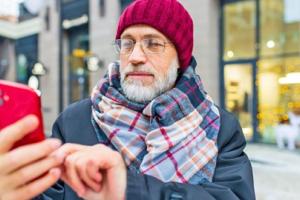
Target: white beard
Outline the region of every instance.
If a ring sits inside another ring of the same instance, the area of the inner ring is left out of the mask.
[[[147,86],[143,85],[143,82],[138,80],[132,81],[134,80],[125,80],[126,74],[130,72],[134,71],[135,67],[130,64],[124,69],[120,70],[121,78],[121,86],[123,90],[126,97],[130,100],[135,102],[139,102],[141,103],[153,100],[155,98],[165,92],[171,89],[175,84],[178,75],[178,71],[179,65],[178,59],[175,59],[171,64],[166,76],[165,78],[165,75],[159,75],[159,73],[151,68],[148,67],[144,65],[142,65],[138,67],[138,71],[141,71],[148,72],[154,75],[154,83],[151,85]]]

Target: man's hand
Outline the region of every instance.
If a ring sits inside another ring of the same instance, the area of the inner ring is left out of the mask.
[[[62,177],[62,179],[76,191],[78,195],[85,199],[92,200],[121,200],[125,199],[125,193],[127,181],[126,176],[126,168],[123,160],[120,154],[103,145],[87,146],[68,144],[59,149],[68,154],[64,164],[64,171]]]
[[[60,141],[55,139],[50,139],[37,143],[29,145],[26,145],[10,151],[14,144],[16,142],[24,137],[24,136],[37,128],[39,122],[35,116],[30,115],[11,125],[1,130],[0,135],[0,200],[20,200],[31,199],[44,191],[56,182],[60,178],[61,172],[58,167],[64,162],[64,154],[49,155],[62,145]]]

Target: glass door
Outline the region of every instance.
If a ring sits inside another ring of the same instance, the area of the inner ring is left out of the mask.
[[[253,64],[249,63],[250,64],[229,64],[225,65],[224,70],[225,95],[225,108],[229,111],[235,114],[239,121],[242,127],[244,133],[247,140],[252,140],[254,135],[254,126],[253,119],[254,115],[253,110],[253,84],[254,86],[253,79]]]
[[[68,31],[69,45],[69,82],[69,97],[70,103],[83,99],[89,96],[90,92],[89,87],[89,74],[86,67],[85,62],[85,58],[89,52],[89,42],[88,29],[87,25],[82,27],[76,27]]]
[[[240,123],[246,138],[249,141],[258,141],[258,134],[256,129],[257,125],[257,121],[256,117],[257,113],[257,96],[256,75],[256,64],[258,52],[257,45],[258,41],[257,38],[257,26],[258,22],[257,13],[257,0],[222,0],[221,19],[221,28],[222,32],[221,37],[221,53],[220,57],[221,63],[221,102],[223,107],[236,115]]]

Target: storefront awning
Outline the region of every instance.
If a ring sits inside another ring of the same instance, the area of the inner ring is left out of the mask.
[[[10,22],[8,21],[0,20],[0,36],[11,39],[17,39],[32,35],[37,34],[42,30],[43,24],[42,19],[38,18],[34,18],[34,19],[27,20],[23,22],[19,23]]]

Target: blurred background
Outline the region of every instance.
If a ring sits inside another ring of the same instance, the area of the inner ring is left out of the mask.
[[[300,194],[297,190],[300,186],[300,65],[300,0],[193,0],[185,1],[181,0],[182,4],[188,9],[194,19],[195,31],[194,55],[198,62],[197,72],[201,75],[208,93],[212,96],[218,105],[234,113],[239,119],[246,138],[249,143],[247,150],[249,156],[253,164],[256,182],[257,199],[300,199]],[[88,97],[97,80],[105,74],[107,65],[118,58],[112,46],[119,16],[124,8],[132,1],[128,0],[0,0],[0,79],[4,79],[24,83],[38,89],[42,92],[42,101],[46,132],[50,134],[52,124],[57,116],[66,106],[75,101]]]

